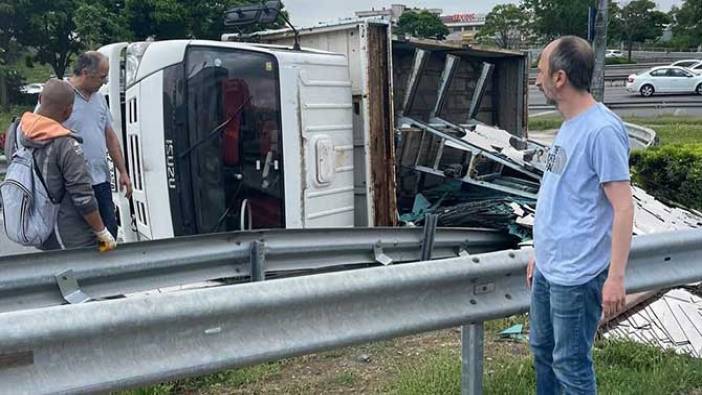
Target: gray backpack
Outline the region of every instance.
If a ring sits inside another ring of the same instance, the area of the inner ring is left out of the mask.
[[[0,185],[0,201],[2,208],[5,231],[9,239],[21,245],[39,247],[50,237],[55,227],[61,200],[55,201],[49,193],[39,168],[34,157],[34,149],[25,147],[19,143],[19,128],[14,124],[15,130],[7,131],[16,133],[15,145],[16,149],[13,154],[6,172],[5,180]]]

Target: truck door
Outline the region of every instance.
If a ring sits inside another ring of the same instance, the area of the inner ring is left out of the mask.
[[[280,103],[277,63],[274,57],[268,54],[236,49],[194,46],[189,48],[185,64],[187,93],[188,147],[179,156],[190,156],[190,178],[193,186],[194,218],[198,233],[204,233],[259,228],[284,228],[282,149],[282,133],[280,125]]]

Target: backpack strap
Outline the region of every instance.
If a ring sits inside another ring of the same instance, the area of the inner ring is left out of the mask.
[[[7,130],[6,137],[14,133],[14,138],[12,141],[12,147],[8,147],[12,149],[12,153],[17,151],[19,147],[18,145],[19,137],[19,120],[18,116],[13,116],[10,125]],[[8,161],[11,160],[11,155],[6,151]]]
[[[47,185],[43,176],[41,168],[37,163],[35,154],[36,148],[27,147],[22,145],[23,148],[29,150],[32,156],[33,164],[38,178],[46,191],[49,198],[53,204],[60,204],[65,196],[65,193],[58,201],[53,197]],[[14,145],[15,152],[19,149],[20,143],[20,138],[21,128],[18,127],[19,119],[15,116],[13,119],[13,124],[11,125],[11,129],[14,125],[15,138]],[[45,162],[47,162],[49,158],[50,149],[53,142],[52,141],[42,148],[49,149],[46,155]]]
[[[46,183],[42,174],[41,168],[38,166],[35,155],[34,156],[35,150],[31,149],[32,158],[35,170],[37,175],[47,194],[49,198],[53,204],[60,204],[62,199],[57,201],[52,195]],[[45,161],[48,161],[48,154],[46,159],[45,157]]]

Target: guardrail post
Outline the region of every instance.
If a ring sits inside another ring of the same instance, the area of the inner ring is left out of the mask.
[[[482,395],[483,368],[484,336],[484,329],[483,322],[467,324],[461,327],[461,395]]]
[[[431,260],[431,255],[432,253],[435,235],[438,219],[438,214],[426,214],[424,221],[424,228],[422,245],[421,252],[421,260],[426,261]]]
[[[265,243],[261,241],[254,241],[251,248],[251,281],[261,281],[265,280],[265,274],[264,270],[265,260]]]

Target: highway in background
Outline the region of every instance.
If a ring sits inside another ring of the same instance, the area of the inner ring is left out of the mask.
[[[693,93],[687,94],[655,94],[649,97],[643,97],[638,94],[631,93],[626,91],[624,86],[605,86],[605,103],[659,103],[669,105],[673,105],[678,102],[683,108],[683,103],[693,103],[702,107],[702,96]],[[529,90],[529,97],[528,102],[530,106],[539,105],[546,105],[546,101],[544,95],[534,85],[530,85]]]

